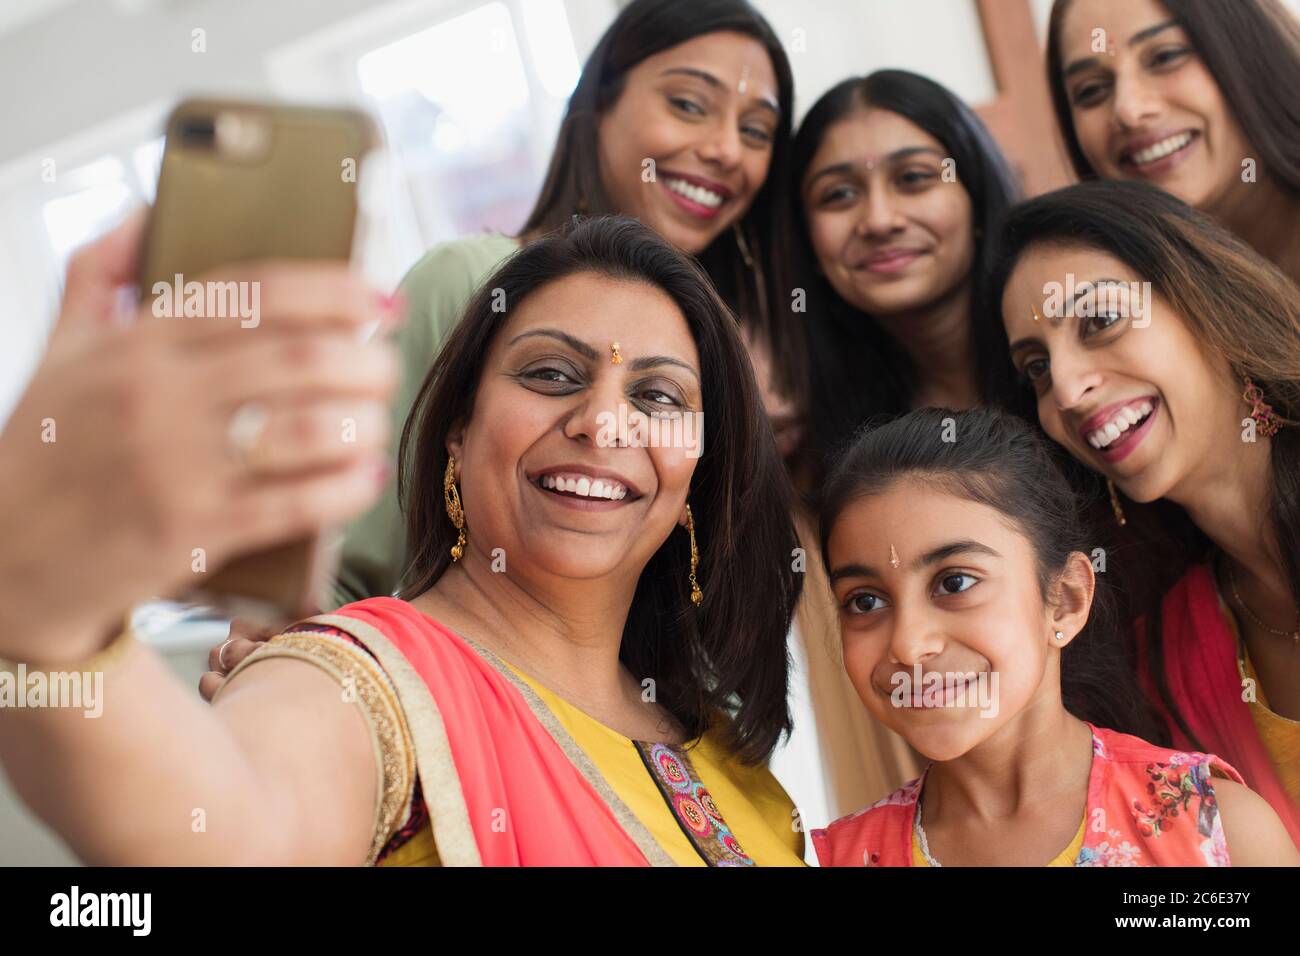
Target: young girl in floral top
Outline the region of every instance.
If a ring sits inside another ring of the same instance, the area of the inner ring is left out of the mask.
[[[1094,575],[1105,559],[1082,531],[1074,495],[1039,437],[1019,420],[990,409],[959,413],[929,408],[860,435],[837,464],[825,488],[821,520],[823,553],[840,610],[845,666],[868,711],[933,761],[921,777],[879,802],[811,834],[823,866],[1017,865],[1021,866],[1300,865],[1300,857],[1270,805],[1243,785],[1237,771],[1212,755],[1176,752],[1106,727],[1145,731],[1150,717],[1111,625],[1109,607]]]

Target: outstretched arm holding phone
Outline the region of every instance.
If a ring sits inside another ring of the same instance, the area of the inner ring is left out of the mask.
[[[222,270],[219,279],[260,283],[263,321],[255,331],[230,321],[146,319],[126,325],[113,321],[116,292],[134,277],[142,221],[139,216],[75,255],[51,348],[0,436],[0,657],[31,670],[72,670],[108,643],[132,603],[193,583],[192,549],[204,547],[209,564],[346,520],[371,502],[385,477],[386,409],[396,377],[396,360],[381,337],[359,342],[362,327],[396,320],[391,300],[368,289],[342,263],[253,263]],[[132,644],[104,675],[102,716],[93,720],[67,708],[0,708],[0,760],[22,797],[90,863],[361,862],[370,833],[374,798],[374,761],[364,720],[352,706],[340,706],[337,684],[311,666],[292,661],[269,662],[210,709],[148,647]],[[266,413],[255,455],[231,445],[231,418],[253,401]],[[342,409],[374,427],[359,427],[354,442],[340,443],[337,422]],[[191,828],[198,810],[206,820],[204,833]]]

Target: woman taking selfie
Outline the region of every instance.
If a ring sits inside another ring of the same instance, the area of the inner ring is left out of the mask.
[[[1294,92],[1300,88],[1300,23],[1278,0],[1236,0],[1230,3],[1175,0],[1057,0],[1051,14],[1048,42],[1048,79],[1055,110],[1074,169],[1081,179],[1104,178],[1148,182],[1207,212],[1300,283],[1300,233],[1294,227],[1300,215],[1300,117]]]
[[[1294,287],[1282,273],[1226,230],[1165,192],[1140,184],[1101,181],[1082,184],[1031,200],[1011,214],[994,279],[1011,354],[1026,391],[1033,393],[1042,429],[1081,463],[1106,480],[1116,522],[1139,538],[1137,546],[1112,555],[1108,569],[1144,607],[1137,650],[1154,699],[1165,714],[1176,746],[1215,752],[1239,770],[1250,787],[1266,798],[1300,845],[1300,455],[1300,313]]]
[[[803,839],[792,804],[762,763],[788,727],[786,635],[802,581],[789,567],[791,494],[734,320],[697,266],[638,223],[600,217],[527,247],[504,265],[470,305],[422,387],[401,445],[414,580],[401,599],[376,597],[293,626],[239,666],[210,708],[195,699],[156,653],[124,636],[106,677],[103,716],[93,721],[59,708],[6,712],[5,738],[26,742],[5,764],[19,791],[85,861],[114,864],[161,863],[543,865],[797,865]],[[629,409],[662,424],[706,423],[700,444],[607,436],[604,415]],[[57,658],[59,634],[39,645],[10,638],[9,649],[24,659]],[[493,289],[503,289],[512,309],[493,310]]]

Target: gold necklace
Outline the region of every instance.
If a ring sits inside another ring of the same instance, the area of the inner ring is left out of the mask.
[[[1239,592],[1231,559],[1225,555],[1230,585],[1235,599],[1239,606],[1256,625],[1273,635],[1283,637],[1291,637],[1296,645],[1300,648],[1300,611],[1297,612],[1296,625],[1291,631],[1274,629],[1263,622],[1250,608],[1242,598]]]

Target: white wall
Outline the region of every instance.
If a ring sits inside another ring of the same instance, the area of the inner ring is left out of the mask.
[[[796,117],[800,117],[829,88],[851,75],[863,75],[882,68],[904,68],[929,75],[974,104],[994,97],[995,85],[983,42],[975,0],[753,0],[772,24],[789,52],[796,79]]]

